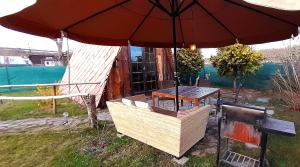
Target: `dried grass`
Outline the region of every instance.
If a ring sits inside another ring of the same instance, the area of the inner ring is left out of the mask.
[[[282,100],[286,102],[289,107],[294,110],[300,110],[300,51],[299,47],[290,47],[286,49],[286,53],[281,59],[282,66],[282,70],[277,71],[275,76],[273,79],[275,87],[277,88],[280,93]]]

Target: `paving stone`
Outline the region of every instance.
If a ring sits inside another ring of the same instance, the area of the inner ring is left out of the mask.
[[[77,117],[60,117],[58,118],[31,118],[19,120],[14,120],[0,121],[0,133],[11,133],[24,131],[28,131],[28,130],[36,132],[41,130],[50,129],[56,130],[61,129],[63,129],[67,127],[74,127],[80,124],[88,122],[87,118],[85,119]],[[107,112],[102,112],[97,115],[98,120],[112,121],[110,114]]]
[[[120,138],[124,137],[126,135],[119,133],[117,133],[117,137]]]
[[[182,157],[179,159],[178,159],[174,157],[172,160],[174,162],[180,165],[184,165],[188,162],[189,158],[184,156]]]
[[[108,121],[112,121],[111,115],[107,112],[100,112],[102,113],[98,113],[97,116],[97,120]]]
[[[272,98],[260,97],[256,99],[257,102],[268,103],[269,103],[269,102],[271,99]]]
[[[274,115],[275,111],[274,113],[274,110],[267,110],[267,114],[270,116]]]

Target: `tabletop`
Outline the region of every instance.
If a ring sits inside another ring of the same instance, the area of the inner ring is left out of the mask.
[[[178,90],[179,97],[183,97],[198,98],[204,98],[221,90],[218,88],[205,87],[187,86],[180,86],[179,85]],[[174,96],[176,95],[176,92],[175,87],[171,87],[173,88],[164,89],[152,92],[153,96],[154,95],[166,94]]]

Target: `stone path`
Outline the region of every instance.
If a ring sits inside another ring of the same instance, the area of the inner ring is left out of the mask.
[[[217,121],[214,117],[210,117],[208,121],[205,137],[196,144],[191,150],[191,154],[195,156],[202,157],[208,156],[208,155],[217,153],[218,132],[217,125]]]
[[[87,118],[73,117],[60,117],[56,118],[33,118],[18,120],[14,120],[0,121],[0,134],[3,133],[13,133],[17,132],[34,131],[34,132],[42,130],[60,130],[66,128],[74,127],[80,124],[82,124],[88,122]],[[110,114],[107,112],[102,112],[97,114],[98,121],[99,120],[111,121],[112,120]]]

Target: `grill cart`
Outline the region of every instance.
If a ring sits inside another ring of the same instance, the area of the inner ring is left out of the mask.
[[[263,107],[245,105],[237,104],[229,102],[224,102],[220,101],[219,104],[221,108],[222,112],[222,117],[218,121],[218,130],[217,167],[222,162],[237,167],[265,167],[266,165],[265,157],[267,142],[268,134],[270,133],[279,135],[292,136],[296,135],[294,123],[287,121],[267,117],[267,108]],[[230,140],[237,141],[242,143],[246,143],[258,146],[260,149],[260,157],[258,160],[226,149],[222,156],[220,156],[221,152],[221,139],[223,138]]]

